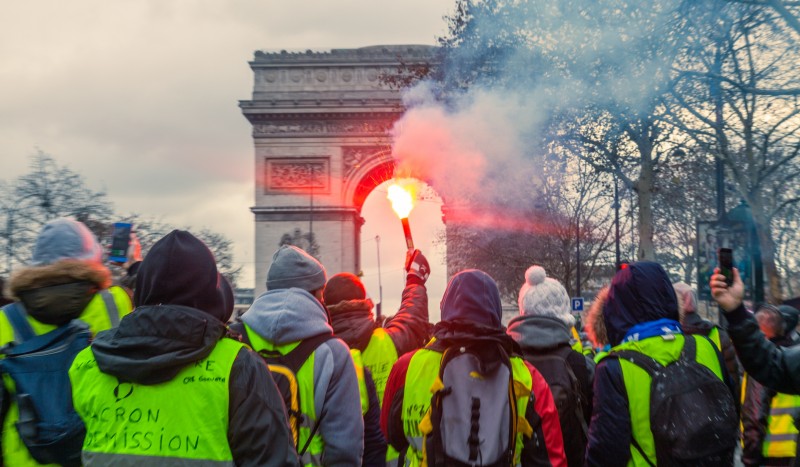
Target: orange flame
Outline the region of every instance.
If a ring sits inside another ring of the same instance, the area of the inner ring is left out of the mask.
[[[387,197],[390,201],[393,209],[401,219],[408,218],[409,215],[414,206],[414,196],[410,186],[401,186],[398,182],[388,187],[388,193]]]

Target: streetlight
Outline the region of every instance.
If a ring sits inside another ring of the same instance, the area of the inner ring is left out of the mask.
[[[579,297],[581,296],[581,274],[580,239],[580,222],[579,213],[577,213],[576,218],[576,296]]]
[[[613,206],[615,213],[615,262],[616,268],[619,268],[621,263],[620,238],[620,220],[619,213],[620,205],[619,196],[618,179],[615,174],[614,181],[614,201]]]
[[[382,293],[382,280],[381,276],[380,255],[380,236],[376,235],[375,237],[377,252],[378,280],[379,282],[379,301],[376,307],[376,322],[381,323]]]

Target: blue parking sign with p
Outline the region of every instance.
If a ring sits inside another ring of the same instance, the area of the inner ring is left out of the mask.
[[[582,297],[574,297],[571,299],[572,307],[572,311],[575,312],[582,312],[584,309],[584,298]]]

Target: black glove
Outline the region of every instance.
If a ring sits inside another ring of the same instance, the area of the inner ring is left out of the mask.
[[[406,280],[407,283],[412,282],[418,283],[424,285],[430,275],[430,267],[427,260],[420,250],[416,249],[407,253],[406,264],[405,269],[407,273]]]

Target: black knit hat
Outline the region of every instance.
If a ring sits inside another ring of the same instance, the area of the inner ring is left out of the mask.
[[[145,258],[137,274],[134,301],[135,306],[167,304],[188,306],[203,311],[225,323],[232,313],[233,295],[229,285],[218,272],[213,254],[203,242],[186,231],[174,230],[154,244]]]

